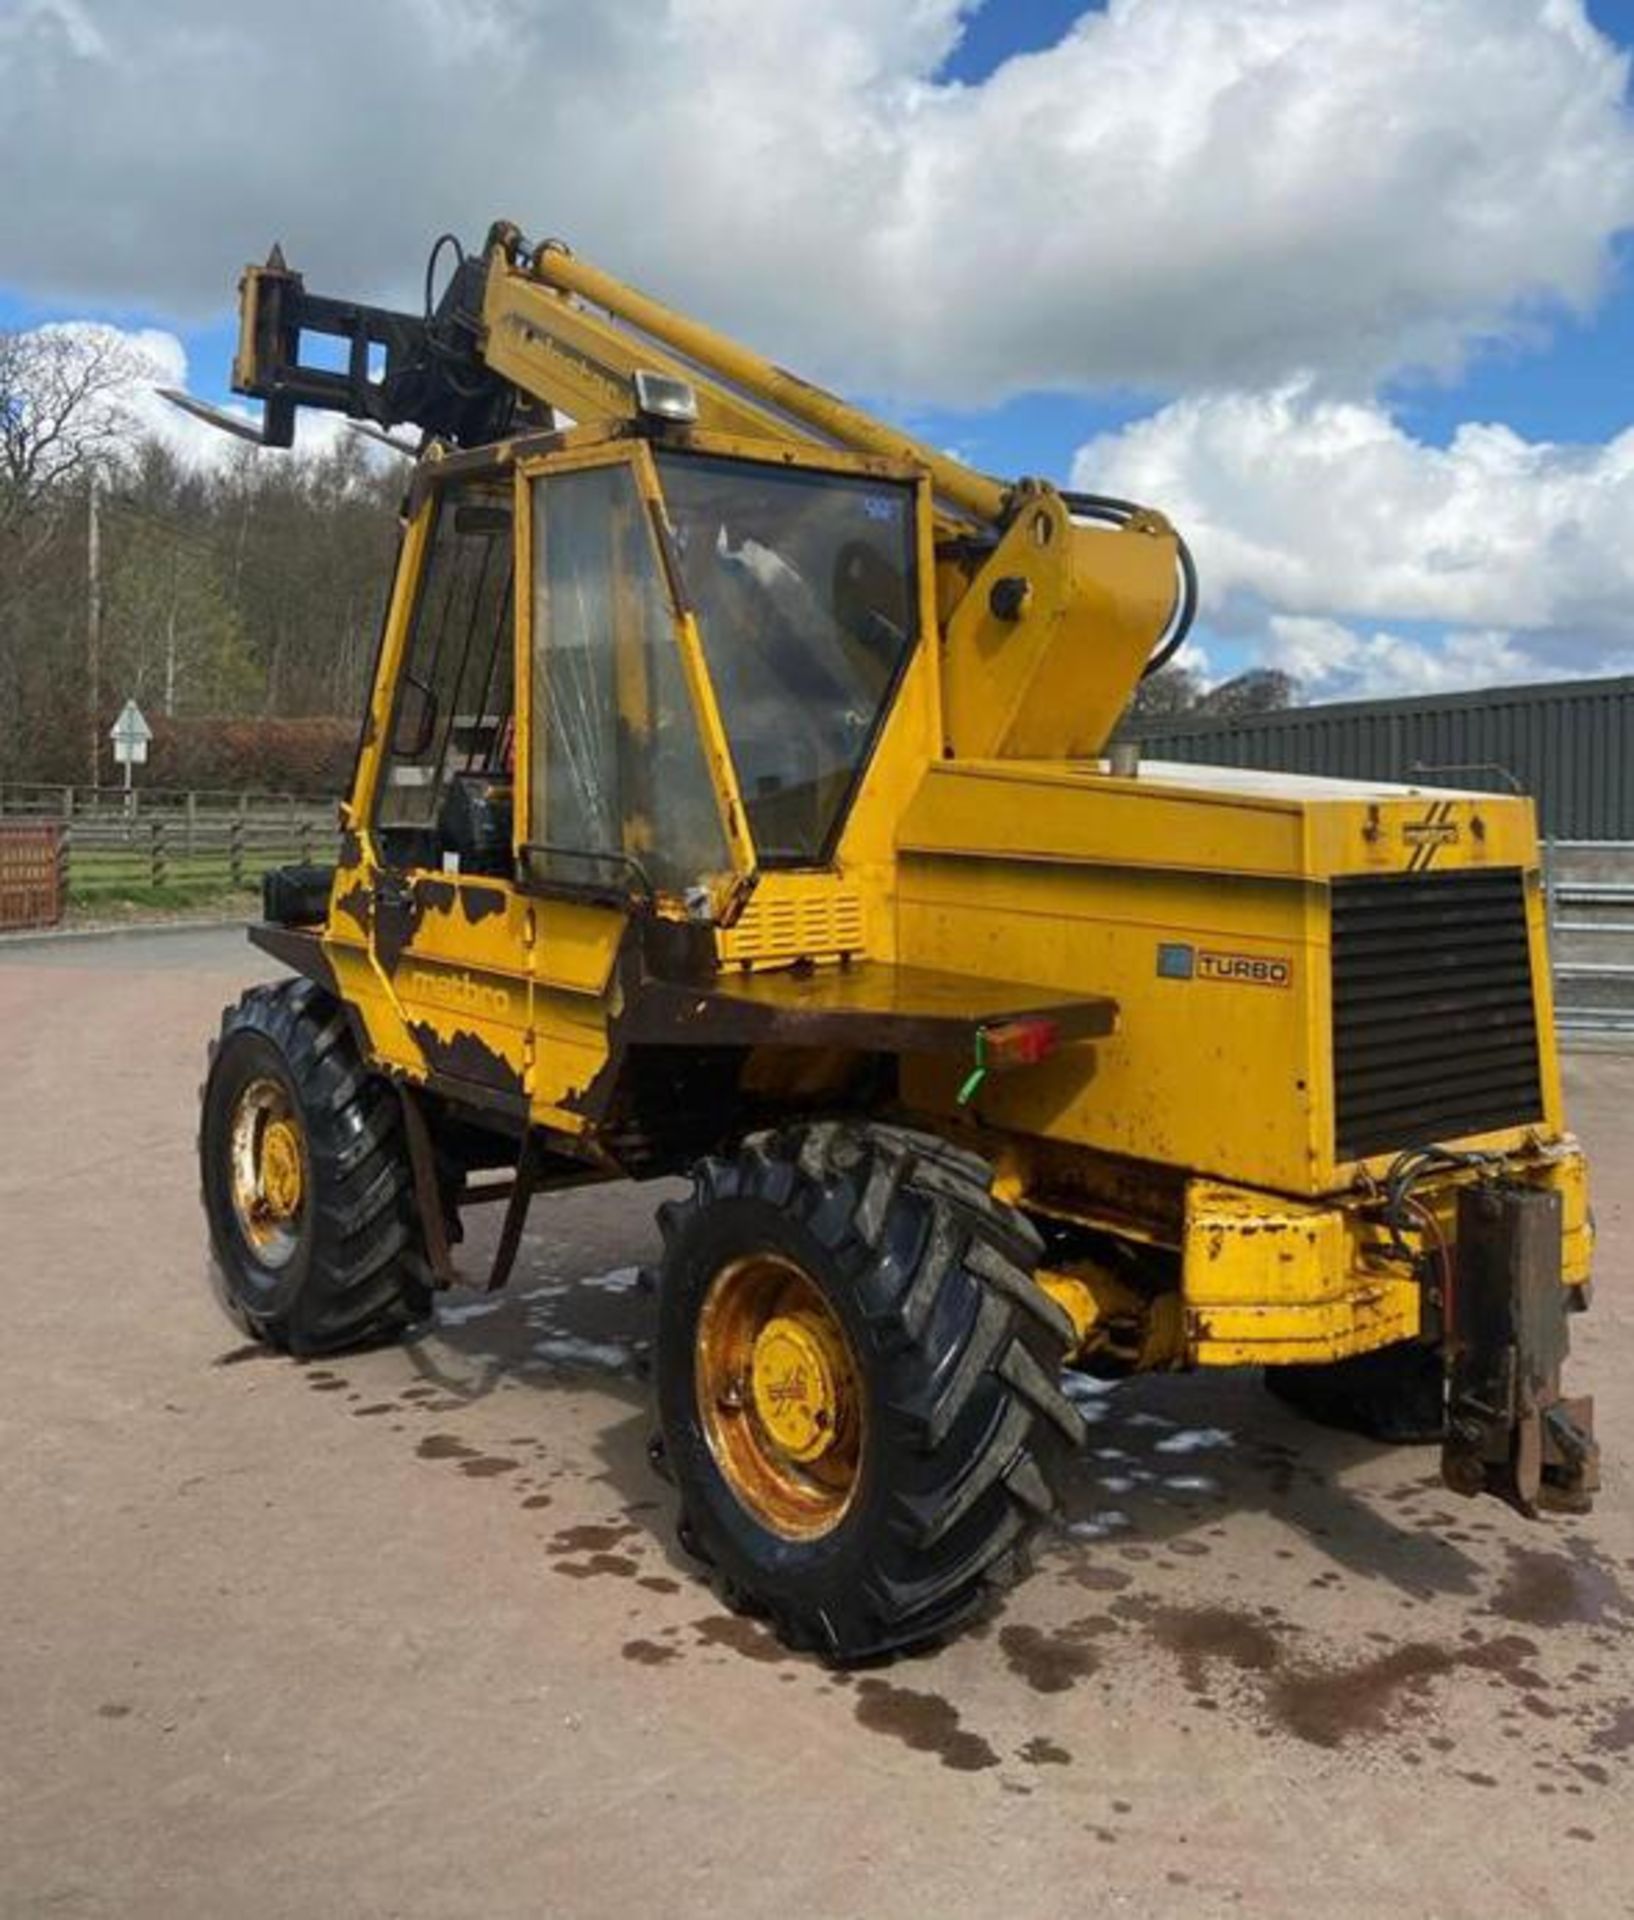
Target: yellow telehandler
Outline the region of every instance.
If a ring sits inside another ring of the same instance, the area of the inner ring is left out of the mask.
[[[462,1209],[504,1203],[490,1286],[507,1279],[533,1197],[572,1184],[690,1174],[691,1197],[661,1208],[654,1358],[661,1459],[679,1494],[684,1543],[789,1641],[840,1661],[875,1657],[950,1632],[1019,1571],[1082,1433],[1061,1374],[1258,1365],[1300,1407],[1389,1437],[1440,1437],[1448,1484],[1536,1510],[1586,1506],[1598,1475],[1590,1403],[1561,1397],[1569,1312],[1587,1302],[1592,1235],[1583,1160],[1563,1120],[1533,810],[1523,798],[1146,764],[1111,739],[1139,679],[1178,648],[1196,605],[1191,558],[1163,515],[1130,502],[976,474],[546,243],[499,223],[417,315],[312,294],[277,252],[243,278],[235,388],[265,403],[257,439],[287,447],[300,408],[337,410],[415,452],[398,561],[335,865],[269,873],[254,941],[296,977],[249,991],[223,1018],[202,1098],[202,1189],[223,1299],[250,1335],[302,1356],[401,1334],[453,1283]]]

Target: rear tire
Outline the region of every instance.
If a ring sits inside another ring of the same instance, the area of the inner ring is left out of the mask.
[[[429,1275],[414,1211],[398,1095],[390,1083],[364,1067],[340,1004],[308,980],[254,987],[223,1014],[219,1038],[211,1046],[202,1104],[199,1142],[203,1201],[209,1225],[217,1295],[232,1321],[252,1338],[304,1357],[396,1339],[430,1312]]]
[[[1056,1509],[1061,1473],[1083,1441],[1083,1424],[1058,1385],[1071,1324],[1029,1276],[1042,1248],[1026,1218],[993,1198],[986,1163],[935,1138],[892,1127],[818,1123],[750,1139],[733,1159],[710,1158],[695,1168],[692,1198],[659,1211],[666,1246],[659,1281],[656,1370],[665,1462],[682,1499],[682,1542],[718,1570],[730,1601],[766,1616],[785,1642],[843,1663],[876,1658],[946,1635],[1025,1571],[1027,1542]],[[772,1320],[796,1346],[821,1322],[831,1329],[806,1350],[853,1381],[854,1412],[841,1396],[836,1431],[850,1430],[846,1463],[826,1470],[787,1516],[739,1460],[715,1407],[745,1422],[762,1403],[758,1358],[752,1389],[740,1381],[719,1398],[720,1364],[712,1355],[723,1289],[756,1263],[786,1276]]]

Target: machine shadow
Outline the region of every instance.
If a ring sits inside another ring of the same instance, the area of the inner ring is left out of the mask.
[[[1345,1577],[1391,1587],[1416,1600],[1477,1593],[1482,1567],[1461,1545],[1474,1537],[1440,1483],[1435,1449],[1387,1447],[1303,1421],[1266,1393],[1256,1369],[1180,1376],[1150,1374],[1111,1384],[1070,1377],[1071,1392],[1088,1424],[1088,1440],[1066,1483],[1061,1528],[1046,1550],[1059,1571],[1165,1551],[1182,1556],[1204,1552],[1198,1538],[1238,1515],[1267,1514],[1291,1536],[1272,1553],[1287,1560],[1312,1550],[1334,1566],[1316,1585]],[[676,1567],[698,1571],[672,1544],[671,1497],[647,1455],[654,1428],[648,1365],[654,1306],[637,1275],[659,1252],[652,1216],[656,1190],[613,1188],[563,1195],[543,1202],[523,1245],[511,1289],[492,1296],[462,1290],[439,1300],[436,1322],[408,1350],[414,1370],[446,1409],[483,1400],[503,1384],[544,1393],[595,1392],[619,1410],[597,1434],[598,1471],[623,1506],[647,1512],[661,1502],[663,1546]],[[490,1251],[495,1223],[478,1219],[460,1253],[465,1270],[479,1274]],[[1398,1470],[1386,1486],[1371,1469],[1388,1457]]]

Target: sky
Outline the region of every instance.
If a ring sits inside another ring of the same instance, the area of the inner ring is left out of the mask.
[[[1310,700],[1634,670],[1634,119],[1628,95],[1634,0],[752,0],[288,0],[272,13],[236,0],[0,0],[0,327],[98,323],[132,334],[162,379],[225,398],[237,271],[276,237],[313,288],[413,306],[431,238],[450,227],[475,244],[495,216],[548,235],[996,474],[1044,476],[1148,501],[1183,526],[1198,556],[1204,605],[1189,663],[1211,681],[1259,665],[1291,671]],[[139,393],[135,417],[195,458],[212,458],[215,438]]]

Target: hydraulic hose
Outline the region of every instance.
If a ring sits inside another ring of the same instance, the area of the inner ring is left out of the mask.
[[[1188,636],[1196,616],[1198,604],[1198,578],[1194,560],[1185,538],[1176,530],[1178,579],[1175,601],[1163,634],[1141,673],[1143,680],[1156,674],[1173,660]],[[1110,496],[1084,492],[1063,491],[1061,497],[1072,515],[1122,527],[1143,510],[1137,503]]]

